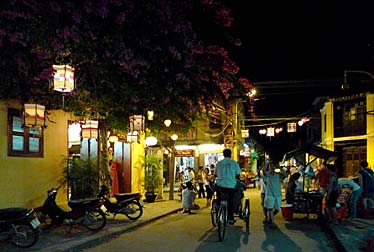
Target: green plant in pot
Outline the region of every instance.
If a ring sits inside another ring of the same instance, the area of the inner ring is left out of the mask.
[[[108,165],[103,162],[98,162],[98,158],[92,158],[84,160],[77,158],[70,159],[68,158],[64,158],[61,163],[63,169],[62,176],[59,181],[60,185],[65,187],[69,187],[71,195],[70,199],[76,199],[91,198],[95,198],[98,190],[99,184],[107,184],[109,180],[108,179],[110,175],[108,169]]]
[[[146,194],[145,192],[146,201],[149,202],[154,202],[156,198],[157,194],[157,190],[159,186],[162,182],[162,177],[161,173],[162,169],[162,158],[158,156],[155,154],[147,154],[145,160],[145,172],[144,183]]]

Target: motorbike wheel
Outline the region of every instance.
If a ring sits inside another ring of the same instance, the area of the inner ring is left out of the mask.
[[[131,220],[135,220],[139,219],[142,215],[143,213],[143,209],[139,202],[135,201],[131,201],[126,207],[127,208],[132,212],[130,213],[125,213],[126,216]]]
[[[106,224],[106,216],[104,212],[100,209],[95,209],[86,211],[82,225],[83,224],[86,228],[88,228],[89,230],[96,231],[102,229]]]
[[[23,222],[12,224],[12,228],[11,226],[12,232],[10,238],[10,242],[16,246],[19,247],[23,248],[27,248],[33,246],[39,239],[39,229],[34,229],[29,222],[25,221],[26,222]]]

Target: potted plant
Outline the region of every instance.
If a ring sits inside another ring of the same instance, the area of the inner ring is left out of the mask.
[[[147,156],[146,154],[145,165],[145,176],[144,180],[146,202],[154,202],[157,196],[157,190],[158,186],[162,183],[162,177],[161,173],[162,169],[162,158],[154,154],[148,154]]]
[[[64,158],[61,163],[63,169],[62,176],[59,180],[60,185],[65,187],[66,185],[70,190],[70,199],[76,199],[91,198],[95,197],[98,190],[99,184],[106,184],[108,181],[108,176],[110,176],[107,166],[102,163],[98,163],[97,158],[92,158],[83,160],[78,158],[68,159],[70,158]]]

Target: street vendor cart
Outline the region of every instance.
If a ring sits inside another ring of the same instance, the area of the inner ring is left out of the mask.
[[[295,193],[293,203],[293,213],[299,213],[306,214],[308,219],[310,214],[316,214],[318,218],[322,217],[322,207],[323,195],[317,190],[309,190],[309,186],[305,187],[305,179],[308,175],[303,173],[302,180],[302,191]],[[300,148],[294,150],[286,153],[283,158],[283,162],[284,162],[293,158],[297,163],[297,164],[302,166],[305,172],[307,167],[311,168],[311,164],[317,159],[319,158],[323,159],[325,163],[331,162],[337,158],[337,153],[323,148],[315,145],[307,145],[307,146]]]

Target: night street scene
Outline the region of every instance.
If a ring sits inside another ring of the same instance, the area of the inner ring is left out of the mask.
[[[213,251],[289,252],[308,251],[345,252],[374,251],[374,22],[372,1],[345,1],[157,0],[101,0],[65,1],[3,0],[0,5],[0,160],[3,164],[0,170],[0,251],[14,252],[23,251],[63,252],[162,251],[208,252]]]

